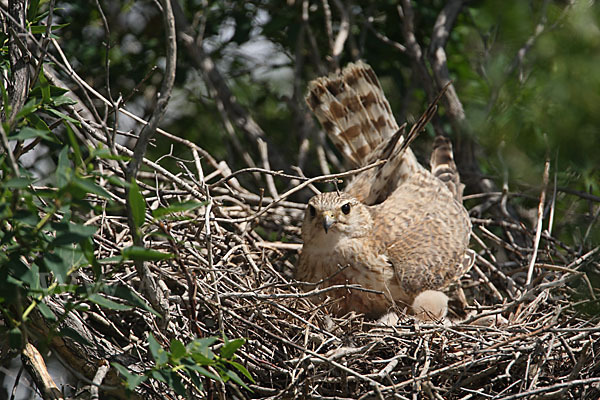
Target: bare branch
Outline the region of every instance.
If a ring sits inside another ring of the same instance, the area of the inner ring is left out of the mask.
[[[538,212],[536,228],[536,232],[532,254],[528,269],[526,285],[529,289],[531,286],[534,266],[537,258],[537,253],[540,241],[542,229],[543,229],[543,217],[545,204],[546,192],[548,184],[549,178],[549,170],[550,164],[549,160],[546,160],[544,169],[543,178],[543,184],[540,196],[538,207]]]
[[[450,82],[450,76],[447,64],[447,58],[445,50],[445,46],[456,19],[463,5],[463,0],[452,0],[447,2],[445,6],[439,14],[436,20],[433,30],[429,53],[430,60],[434,77],[438,87],[443,87]],[[445,95],[445,99],[450,117],[454,122],[455,126],[459,126],[465,118],[464,110],[455,90],[454,85],[450,85]]]
[[[10,104],[11,108],[10,114],[5,116],[9,122],[9,126],[13,125],[14,119],[25,103],[30,86],[30,74],[28,62],[30,55],[27,49],[27,35],[24,35],[26,18],[26,2],[17,0],[9,0],[9,15],[10,17],[8,22],[10,35],[8,44],[9,48],[9,56],[11,75],[11,83],[8,88],[8,93],[11,100]]]
[[[214,92],[216,98],[223,105],[223,109],[233,123],[246,134],[252,143],[257,143],[258,138],[268,143],[270,151],[269,158],[276,169],[284,169],[286,164],[278,152],[273,149],[277,148],[271,142],[262,129],[249,113],[237,100],[231,91],[225,80],[216,67],[210,56],[203,49],[201,43],[195,43],[189,24],[186,20],[182,10],[178,2],[173,2],[173,9],[177,24],[177,34],[194,62],[201,71],[207,84]]]
[[[142,128],[135,146],[132,158],[128,165],[127,175],[128,180],[135,179],[150,140],[155,133],[156,129],[166,110],[175,79],[175,75],[177,52],[175,28],[175,22],[170,0],[162,0],[163,13],[167,48],[165,73],[160,93],[158,97],[155,109],[150,118],[147,125]]]
[[[43,358],[36,348],[32,344],[27,343],[21,354],[21,358],[24,365],[31,377],[32,377],[44,400],[60,400],[64,398],[48,372]]]
[[[414,13],[411,2],[410,0],[402,0],[400,5],[397,8],[400,16],[403,22],[402,27],[403,35],[406,43],[407,53],[410,57],[417,75],[427,94],[429,102],[435,97],[436,91],[432,84],[432,80],[427,69],[422,49],[416,38],[414,20]]]

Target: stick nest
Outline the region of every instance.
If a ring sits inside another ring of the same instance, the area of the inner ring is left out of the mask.
[[[474,268],[459,281],[470,307],[451,313],[449,322],[419,323],[398,308],[399,321],[390,327],[354,314],[339,318],[329,315],[321,304],[313,304],[292,276],[300,245],[300,228],[305,205],[275,192],[269,196],[245,188],[251,180],[265,177],[253,172],[232,175],[227,165],[206,155],[196,158],[194,174],[180,162],[175,179],[157,170],[142,186],[150,209],[188,200],[204,201],[204,205],[191,211],[178,212],[158,223],[154,220],[143,227],[146,247],[176,255],[172,259],[147,264],[151,274],[168,296],[168,318],[158,319],[138,309],[127,312],[101,311],[119,333],[91,321],[89,327],[114,343],[113,354],[129,354],[128,368],[142,370],[152,365],[144,344],[146,332],[152,332],[166,348],[173,338],[186,343],[195,337],[247,338],[247,342],[236,354],[255,379],[251,392],[232,384],[205,384],[205,395],[216,392],[224,398],[309,398],[313,399],[412,398],[462,399],[475,398],[513,399],[522,398],[598,398],[600,394],[600,319],[589,310],[596,306],[594,290],[585,272],[598,267],[598,250],[572,249],[541,228],[537,244],[535,221],[514,219],[511,207],[539,203],[539,188],[528,194],[487,193],[465,196],[475,229],[470,246],[479,253]],[[131,244],[125,218],[103,218],[98,246],[99,257],[110,257]],[[114,282],[126,283],[146,297],[133,263],[119,270],[108,274]],[[155,381],[145,383],[137,389],[145,399],[170,397],[167,387]],[[303,177],[292,181],[282,176],[274,178],[290,187],[309,186]],[[525,285],[531,265],[532,283]]]

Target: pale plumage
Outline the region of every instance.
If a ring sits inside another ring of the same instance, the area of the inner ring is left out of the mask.
[[[471,230],[469,217],[461,203],[462,189],[452,157],[450,141],[441,140],[437,142],[432,155],[432,174],[419,164],[410,149],[397,150],[402,146],[392,142],[398,127],[373,71],[364,63],[350,64],[340,75],[317,79],[310,84],[307,101],[334,142],[354,165],[364,165],[376,159],[386,146],[393,148],[384,167],[366,172],[354,179],[343,193],[323,193],[312,198],[309,202],[302,227],[303,247],[295,274],[300,281],[318,283],[324,287],[340,284],[356,284],[372,292],[353,289],[337,289],[321,297],[329,296],[336,300],[332,308],[337,313],[360,312],[372,317],[379,317],[395,304],[403,307],[410,306],[418,294],[426,290],[441,290],[464,274],[472,264],[474,255],[467,249]]]

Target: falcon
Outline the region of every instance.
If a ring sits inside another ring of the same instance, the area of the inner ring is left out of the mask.
[[[468,249],[471,227],[469,216],[462,203],[462,185],[454,162],[451,143],[446,137],[438,136],[434,141],[430,171],[419,163],[408,145],[434,114],[435,102],[405,137],[397,124],[378,80],[371,67],[362,62],[350,64],[339,73],[311,81],[306,101],[334,144],[354,167],[366,166],[379,159],[387,159],[386,163],[358,174],[349,183],[343,192],[330,192],[317,195],[309,200],[302,225],[303,245],[295,273],[297,280],[324,288],[336,285],[342,286],[322,294],[318,299],[332,298],[330,308],[335,314],[342,315],[352,311],[374,318],[379,318],[395,306],[402,308],[410,307],[418,296],[420,305],[438,301],[435,293],[446,288],[468,271],[474,261],[474,253]],[[432,302],[425,299],[433,292]]]

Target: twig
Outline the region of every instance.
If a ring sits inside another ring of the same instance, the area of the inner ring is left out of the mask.
[[[90,388],[90,400],[99,400],[99,387],[102,383],[106,376],[110,368],[110,364],[105,360],[101,360],[100,365],[93,379],[92,384]]]
[[[333,0],[333,1],[341,16],[341,19],[338,33],[335,40],[332,50],[332,55],[337,67],[338,61],[343,50],[346,41],[349,35],[350,25],[348,12],[341,0]]]
[[[533,273],[534,268],[537,257],[537,253],[540,241],[542,229],[543,221],[543,217],[547,185],[548,186],[550,161],[547,159],[545,163],[542,188],[540,196],[540,200],[538,206],[538,213],[536,231],[534,242],[532,255],[529,264],[527,276],[526,285],[529,288],[531,288]]]
[[[407,53],[410,57],[416,71],[419,79],[423,85],[429,99],[434,99],[435,91],[428,71],[424,59],[422,49],[416,38],[414,20],[414,13],[411,2],[410,0],[402,0],[400,4],[397,7],[398,12],[403,22],[402,27],[402,32],[406,43]]]
[[[595,383],[600,381],[600,377],[595,377],[586,379],[574,380],[556,384],[528,391],[522,392],[512,395],[503,397],[497,400],[511,400],[523,398],[529,398],[534,395],[559,389],[582,385],[587,385]]]
[[[301,190],[305,187],[313,183],[335,179],[353,175],[368,169],[373,168],[386,162],[388,160],[378,160],[378,161],[363,167],[342,173],[318,176],[318,177],[311,178],[303,182],[299,185],[282,194],[279,200],[276,200],[269,204],[261,210],[253,215],[248,217],[233,219],[220,219],[218,218],[215,220],[232,223],[248,222],[263,215],[275,205],[279,203],[280,201]]]
[[[259,152],[261,156],[263,166],[265,170],[271,170],[269,160],[267,143],[259,138],[258,143]],[[266,174],[265,178],[267,185],[267,187],[271,195],[275,200],[279,200],[279,195],[273,179],[273,174]]]

